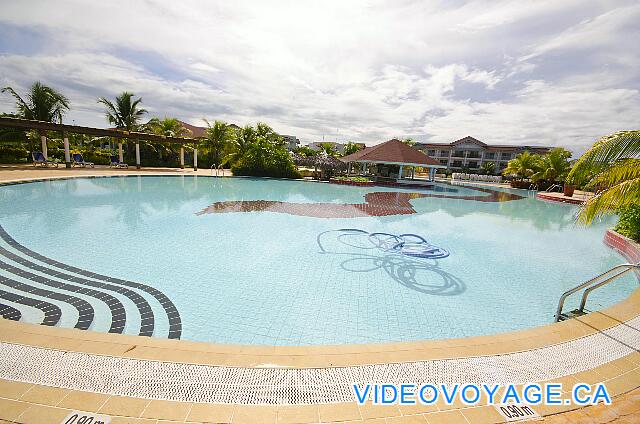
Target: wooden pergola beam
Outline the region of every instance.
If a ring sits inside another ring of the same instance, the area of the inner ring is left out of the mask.
[[[162,142],[175,143],[183,145],[188,144],[198,144],[201,139],[186,137],[170,137],[154,134],[139,132],[130,132],[114,129],[106,129],[54,123],[16,118],[0,117],[0,128],[9,128],[31,130],[37,130],[63,132],[73,133],[93,136],[104,137],[125,138],[143,140],[153,142]]]

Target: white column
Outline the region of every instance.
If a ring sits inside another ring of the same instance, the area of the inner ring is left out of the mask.
[[[45,135],[41,135],[41,143],[42,153],[45,159],[48,159],[47,144],[47,140]]]
[[[136,163],[136,168],[139,169],[140,169],[140,151],[139,142],[137,139],[135,145]]]
[[[180,168],[184,169],[184,148],[182,145],[180,148]]]
[[[403,167],[403,165],[400,165],[398,176],[398,181],[402,179]]]
[[[121,140],[120,138],[118,143],[119,155],[119,162],[123,162],[123,149]]]
[[[69,141],[66,133],[67,132],[63,133],[64,154],[65,160],[65,164],[66,168],[71,168],[71,161],[70,154]]]
[[[193,152],[193,167],[194,171],[197,171],[198,167],[197,165],[198,159],[198,151],[197,146],[195,146]]]

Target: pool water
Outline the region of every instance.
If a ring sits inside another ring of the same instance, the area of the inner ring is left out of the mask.
[[[371,343],[466,337],[528,328],[552,322],[559,296],[568,289],[625,260],[602,242],[605,230],[613,224],[613,217],[586,229],[573,223],[577,207],[538,201],[526,192],[501,189],[479,191],[471,187],[437,184],[430,190],[412,188],[356,187],[310,182],[261,179],[184,176],[85,178],[46,181],[0,187],[0,225],[21,245],[52,259],[101,274],[144,283],[161,291],[174,303],[182,319],[182,339],[223,343],[289,345]],[[413,233],[450,252],[450,257],[436,260],[407,257],[375,247],[362,234],[331,232],[317,238],[321,232],[345,228],[396,234]],[[593,292],[588,305],[593,310],[611,305],[627,297],[639,284],[632,276]],[[104,331],[106,317],[97,317],[92,329]],[[124,331],[136,335],[136,320],[129,322]],[[38,315],[25,309],[22,320],[36,320]],[[157,319],[157,337],[167,324]],[[74,326],[64,314],[59,325]],[[108,309],[96,306],[97,314],[109,314]],[[574,307],[578,299],[571,299],[566,308]]]

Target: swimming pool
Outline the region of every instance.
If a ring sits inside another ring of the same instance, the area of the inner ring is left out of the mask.
[[[22,320],[69,327],[223,343],[285,345],[370,343],[465,337],[528,328],[552,322],[559,295],[567,289],[625,260],[601,242],[611,219],[586,229],[572,224],[576,207],[538,201],[520,191],[436,184],[430,189],[382,187],[357,187],[296,181],[192,176],[139,176],[53,180],[0,187],[0,303]],[[325,232],[345,228],[396,234],[415,233],[451,254],[438,260],[409,257],[374,246],[362,232]],[[637,286],[637,279],[631,277],[592,293],[589,309],[599,309],[625,299]]]

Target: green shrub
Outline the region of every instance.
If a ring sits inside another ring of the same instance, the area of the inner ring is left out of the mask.
[[[619,220],[614,230],[619,233],[635,241],[640,242],[640,205],[632,205],[618,210]]]
[[[0,145],[0,163],[26,163],[31,161],[30,154],[27,149],[21,146],[9,145]]]
[[[250,152],[238,160],[231,168],[233,175],[242,176],[277,177],[278,178],[301,178],[301,174],[297,170],[288,152],[282,148],[272,148],[270,149],[258,149],[254,152]]]

